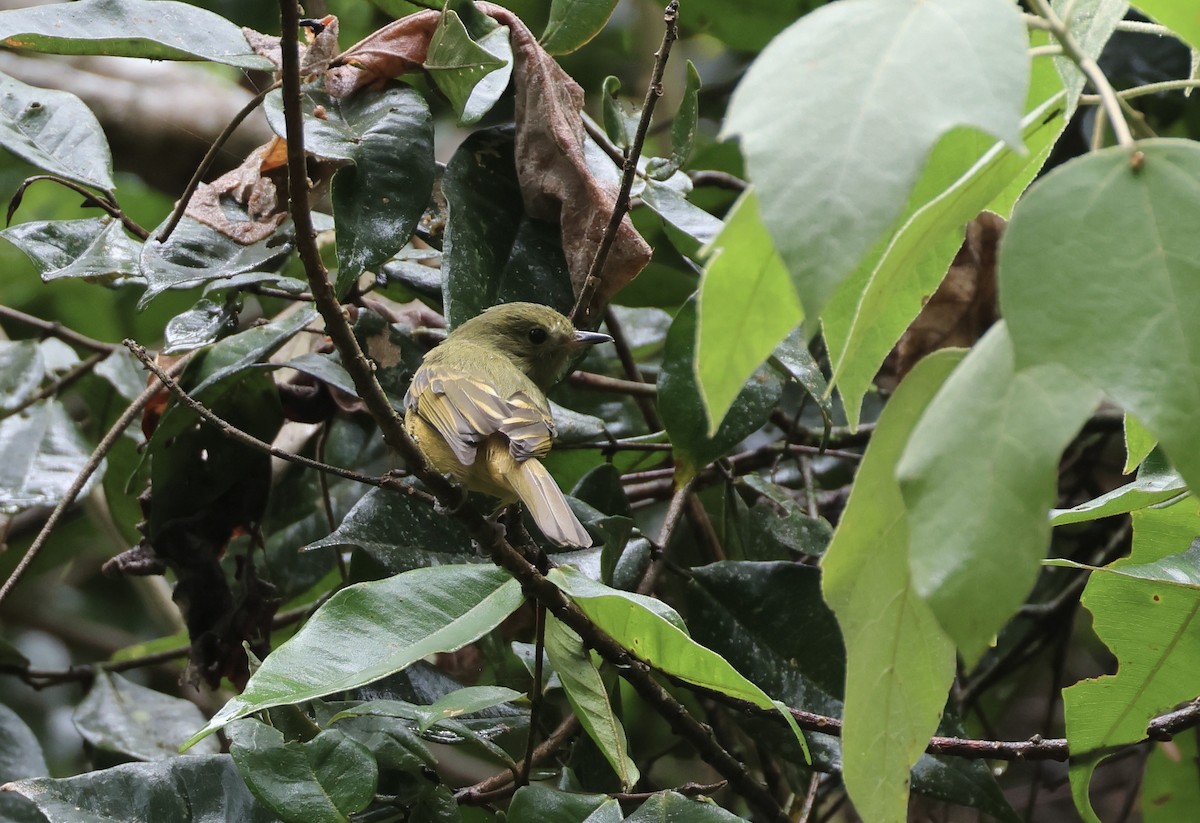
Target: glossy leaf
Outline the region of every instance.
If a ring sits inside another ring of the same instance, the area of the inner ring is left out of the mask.
[[[691,639],[678,617],[669,607],[654,599],[610,588],[584,577],[568,565],[551,570],[549,578],[565,591],[589,618],[618,642],[660,671],[688,682],[748,701],[762,708],[778,710],[786,719],[807,758],[807,748],[804,738],[791,715],[784,707],[743,676],[722,657]]]
[[[661,791],[654,794],[625,820],[629,823],[737,823],[744,820],[706,798],[690,798],[673,791]]]
[[[64,278],[78,278],[91,282],[107,283],[120,279],[141,276],[141,245],[126,236],[120,222],[106,217],[61,221],[30,221],[0,231],[0,235],[24,252],[46,282]]]
[[[116,187],[112,177],[112,160],[106,137],[94,114],[77,96],[67,92],[33,87],[5,75],[0,75],[0,145],[25,161],[47,172],[87,186],[110,192]],[[13,12],[0,12],[0,30],[4,29],[4,16]],[[4,45],[13,45],[10,39]]]
[[[643,203],[663,220],[665,225],[674,231],[668,231],[668,236],[680,253],[690,257],[697,258],[704,254],[703,247],[712,242],[722,230],[724,225],[722,221],[687,200],[683,193],[670,186],[648,181],[641,192]]]
[[[801,322],[803,314],[782,262],[759,216],[757,199],[752,190],[742,196],[726,218],[725,226],[710,245],[697,303],[696,340],[696,371],[708,421],[708,438],[715,434],[725,415],[750,378],[789,332]]]
[[[507,87],[512,69],[512,51],[507,27],[496,27],[477,41],[473,40],[455,11],[447,9],[443,14],[431,41],[424,66],[439,89],[446,95],[458,116],[460,125],[467,125],[478,121],[494,104]]]
[[[446,695],[424,709],[426,716],[421,719],[418,729],[423,732],[437,723],[464,715],[472,714],[496,706],[506,704],[524,697],[522,693],[508,688],[496,686],[478,686],[459,689]]]
[[[574,297],[557,226],[527,217],[517,178],[513,150],[513,135],[510,129],[497,128],[475,132],[464,141],[448,164],[441,182],[449,212],[444,243],[443,268],[443,303],[451,329],[497,303],[525,300],[549,305],[565,313],[571,309]]]
[[[1133,546],[1130,557],[1093,572],[1082,597],[1083,605],[1092,613],[1094,630],[1118,658],[1118,673],[1079,682],[1063,691],[1067,737],[1073,756],[1070,773],[1073,797],[1082,816],[1093,823],[1098,820],[1091,808],[1087,790],[1098,761],[1115,747],[1143,739],[1149,719],[1195,696],[1195,682],[1200,673],[1200,633],[1196,624],[1200,607],[1200,550],[1193,542],[1200,529],[1200,514],[1194,496],[1169,507],[1135,512]]]
[[[37,506],[54,506],[63,498],[90,455],[91,450],[61,404],[56,401],[46,401],[34,405],[16,414],[0,420],[0,451],[5,457],[0,463],[0,513],[12,514]],[[85,484],[78,498],[84,498],[103,475],[104,463]]]
[[[264,360],[305,327],[316,319],[317,313],[313,307],[304,307],[267,325],[251,328],[223,340],[203,354],[203,358],[186,372],[189,378],[196,381],[190,388],[190,393],[197,396],[210,387]]]
[[[130,820],[181,823],[225,823],[236,820],[245,823],[278,823],[275,814],[256,800],[246,787],[229,755],[199,755],[178,757],[161,762],[128,764],[64,779],[42,778],[28,779],[9,784],[8,789],[32,800],[49,823],[125,823]]]
[[[297,703],[370,683],[437,652],[455,651],[494,628],[524,601],[519,584],[499,568],[480,565],[422,568],[379,581],[356,584],[334,594],[295,635],[266,658],[251,678],[242,694],[229,701],[188,743],[196,741],[234,720],[269,707]]]
[[[1167,501],[1186,492],[1187,487],[1180,476],[1164,461],[1146,462],[1136,480],[1091,500],[1068,509],[1056,509],[1051,512],[1051,524],[1057,526],[1072,523],[1085,522],[1141,509]]]
[[[538,821],[542,823],[610,823],[620,823],[622,816],[620,805],[616,800],[601,794],[597,795],[570,793],[539,785],[530,785],[521,788],[515,793],[509,811],[509,819],[516,821],[521,820]]]
[[[116,674],[100,671],[83,701],[75,710],[73,719],[78,732],[95,748],[138,760],[153,761],[178,757],[180,744],[205,720],[198,707],[192,702],[144,687]],[[215,739],[200,741],[196,754],[217,753],[221,748]]]
[[[769,361],[772,365],[800,384],[817,405],[824,423],[826,437],[832,424],[833,404],[828,384],[820,366],[809,350],[801,329],[796,329],[781,341],[772,354]]]
[[[666,180],[682,168],[691,155],[698,116],[698,95],[701,85],[700,76],[692,61],[688,59],[687,68],[686,83],[680,105],[672,122],[672,146],[670,160],[652,159],[647,163],[647,172],[650,177],[657,180]]]
[[[67,54],[96,54],[168,60],[208,60],[241,68],[270,71],[275,67],[268,59],[254,52],[237,26],[217,14],[192,5],[171,0],[80,0],[73,3],[61,3],[0,12],[0,38],[8,47],[40,52]]]
[[[857,809],[869,820],[903,821],[907,818],[909,773],[938,727],[955,670],[955,648],[914,588],[909,569],[910,527],[895,469],[915,426],[963,355],[948,351],[926,357],[904,380],[886,406],[857,473],[847,506],[822,563],[824,596],[836,614],[846,645],[845,710],[842,735],[842,770],[847,789]]]
[[[677,482],[681,483],[710,462],[728,454],[737,444],[764,424],[782,391],[781,382],[772,370],[763,367],[746,380],[713,436],[708,435],[709,426],[704,416],[697,413],[703,402],[700,383],[696,376],[697,359],[696,355],[698,314],[697,302],[694,298],[684,305],[676,315],[667,338],[658,385],[658,408],[671,441],[677,463]]]
[[[1017,147],[1029,72],[1025,27],[1015,6],[1002,0],[857,0],[824,6],[795,23],[759,54],[734,93],[723,133],[739,136],[750,178],[758,190],[763,218],[790,273],[807,318],[819,318],[837,287],[850,275],[898,217],[939,137],[957,126],[973,126]]]
[[[144,308],[152,299],[168,289],[187,288],[253,271],[277,269],[292,249],[292,244],[277,232],[274,236],[250,245],[244,245],[220,232],[189,217],[184,217],[164,244],[153,237],[142,246],[139,264],[147,283],[147,290],[139,302],[139,308]]]
[[[1048,61],[1035,59],[1021,133],[1026,151],[1021,151],[973,130],[955,129],[938,141],[902,212],[884,241],[876,245],[832,298],[822,318],[824,337],[829,348],[831,367],[851,425],[857,425],[863,399],[887,356],[946,274],[963,241],[963,227],[985,208],[1007,218],[1015,201],[1037,173],[1069,120],[1062,80]],[[1034,34],[1030,42],[1041,45],[1048,38]]]
[[[1018,368],[1058,363],[1098,387],[1154,434],[1191,488],[1200,488],[1200,420],[1190,411],[1200,406],[1200,326],[1193,321],[1200,311],[1200,283],[1193,260],[1200,259],[1200,239],[1185,216],[1200,205],[1200,147],[1191,141],[1153,140],[1138,144],[1146,161],[1139,172],[1131,168],[1127,151],[1117,148],[1090,154],[1067,163],[1032,187],[1013,214],[999,258],[1002,313],[1007,318]]]
[[[236,306],[226,303],[217,303],[203,297],[190,309],[168,321],[165,331],[165,342],[163,354],[179,354],[214,343],[222,334],[236,330],[238,317]]]
[[[955,370],[917,424],[896,470],[907,511],[911,538],[909,562],[916,591],[931,607],[944,631],[953,639],[968,662],[973,664],[991,643],[995,634],[1028,596],[1049,543],[1050,523],[1047,516],[1055,500],[1058,461],[1064,448],[1099,401],[1099,394],[1065,369],[1055,366],[1015,371],[1007,327],[998,322]]]
[[[387,489],[371,489],[358,501],[333,533],[304,547],[309,550],[331,547],[352,546],[361,548],[392,574],[417,568],[475,561],[476,557],[470,538],[460,521],[437,512],[429,504],[409,495]]]
[[[549,662],[558,676],[576,715],[617,776],[624,790],[628,791],[639,780],[640,772],[630,756],[624,728],[610,701],[598,667],[589,650],[584,647],[579,636],[555,618],[546,616],[545,647]]]
[[[334,108],[325,110],[326,119],[336,119],[347,137],[345,152],[354,164],[337,172],[332,182],[332,199],[337,237],[338,270],[336,288],[340,295],[366,270],[374,270],[396,254],[409,240],[429,200],[435,173],[432,120],[425,100],[412,89],[392,87],[379,92],[364,91],[340,100]]]
[[[46,367],[37,340],[24,340],[14,342],[0,341],[0,411],[6,411],[17,407],[37,392],[46,373]]]
[[[47,776],[48,770],[38,740],[23,720],[8,706],[0,704],[0,786],[11,781]],[[27,798],[9,792],[0,792],[0,818],[10,823],[43,823],[44,818]],[[0,651],[0,660],[6,657]]]
[[[570,54],[585,45],[603,29],[617,4],[617,0],[551,0],[548,24],[538,40],[543,48],[552,55]]]
[[[230,728],[230,752],[242,776],[256,797],[288,823],[344,823],[348,815],[362,810],[373,800],[378,778],[376,760],[365,746],[335,729],[325,729],[308,742],[286,741],[281,732],[257,720],[245,719]]]

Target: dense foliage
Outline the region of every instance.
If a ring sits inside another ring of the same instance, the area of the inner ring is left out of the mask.
[[[1195,818],[1200,711],[1200,372],[1200,111],[1194,101],[1200,28],[1189,0],[884,0],[671,0],[561,0],[329,3],[331,14],[302,19],[298,3],[84,0],[0,11],[0,185],[10,197],[0,305],[0,730],[0,818],[21,821],[634,821],[1018,819],[1188,821]],[[420,360],[451,329],[492,305],[516,300],[541,302],[609,335],[551,395],[559,439],[545,462],[596,545],[568,552],[426,467],[401,425],[401,399]],[[241,95],[196,157],[182,140],[147,149],[155,123],[120,126],[121,110],[73,81],[99,57],[206,64],[144,93],[192,110],[219,109],[218,88]],[[16,79],[49,64],[62,89]]]

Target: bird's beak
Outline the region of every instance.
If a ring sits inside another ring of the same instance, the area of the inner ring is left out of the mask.
[[[603,343],[612,342],[613,338],[607,334],[597,332],[583,331],[576,331],[571,342],[572,347],[578,347]]]

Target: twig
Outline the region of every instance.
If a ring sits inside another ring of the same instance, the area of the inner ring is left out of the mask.
[[[128,426],[141,411],[162,389],[156,381],[144,390],[118,418],[101,440],[76,477],[47,519],[27,551],[0,590],[0,603],[4,600],[19,581],[47,542],[54,529],[109,452],[123,434]],[[172,366],[168,374],[178,374],[190,361],[190,356],[184,356]]]
[[[821,773],[814,771],[811,777],[808,789],[806,793],[799,814],[795,817],[796,823],[807,823],[813,811],[817,794],[821,781]]]
[[[1200,88],[1200,80],[1193,79],[1156,82],[1137,86],[1116,92],[1119,100],[1126,101],[1148,95],[1171,91],[1186,90]],[[1079,100],[1080,104],[1087,105],[1096,105],[1103,102],[1098,94],[1081,94]]]
[[[178,225],[184,215],[191,199],[217,155],[234,132],[241,124],[263,101],[268,94],[281,86],[279,82],[275,82],[258,93],[236,114],[225,128],[215,139],[198,165],[165,225],[155,239],[159,243],[165,243]]]
[[[712,784],[703,784],[691,782],[669,789],[669,791],[680,794],[686,797],[708,796],[728,786],[728,781],[720,781]],[[610,797],[621,802],[629,802],[634,803],[643,802],[662,792],[654,791],[627,793],[610,793]]]
[[[51,384],[43,388],[18,405],[10,409],[0,411],[0,420],[17,414],[40,401],[55,395],[89,373],[101,362],[110,355],[103,353],[96,353],[74,366]]]
[[[694,186],[705,186],[742,192],[748,185],[745,181],[729,173],[713,170],[700,170],[688,172],[688,176]]]
[[[460,805],[478,805],[511,795],[518,787],[513,780],[511,772],[502,771],[471,786],[456,791],[455,798]],[[537,767],[556,752],[580,731],[581,725],[578,716],[570,713],[546,739],[534,749],[530,762]],[[517,764],[518,770],[525,770],[525,761]]]
[[[322,471],[317,474],[325,516],[331,534],[337,526],[327,473]],[[329,426],[327,421],[321,428],[317,436],[316,457],[320,462],[325,463],[325,450],[329,432]],[[349,571],[341,547],[334,546],[333,550],[342,584],[347,584],[349,577]]]
[[[58,339],[62,341],[97,353],[110,354],[121,349],[121,345],[106,343],[83,335],[57,322],[43,320],[15,309],[0,305],[0,318],[7,318],[40,330],[44,335]]]
[[[1048,0],[1031,0],[1031,4],[1048,25],[1048,29],[1061,44],[1065,53],[1079,68],[1096,89],[1101,99],[1102,107],[1111,126],[1118,144],[1131,153],[1136,152],[1136,144],[1121,110],[1120,102],[1114,89],[1095,60],[1083,52],[1070,33],[1067,25],[1050,5]]]
[[[155,363],[145,348],[131,340],[126,340],[125,344],[144,367],[154,373],[158,379],[178,400],[227,437],[247,447],[325,474],[330,474],[367,485],[399,491],[433,503],[433,498],[408,484],[402,483],[390,475],[375,477],[326,463],[280,449],[245,432],[217,415],[193,397]]]
[[[546,608],[539,602],[534,605],[535,617],[535,646],[534,667],[530,692],[530,723],[525,756],[517,777],[516,786],[527,786],[534,756],[537,725],[543,702],[542,682],[543,674],[543,659],[545,651]]]
[[[611,377],[605,375],[588,372],[575,371],[568,377],[568,381],[583,388],[627,394],[632,396],[651,397],[657,397],[657,389],[654,384]]]
[[[605,324],[609,334],[613,337],[613,344],[627,379],[632,382],[645,382],[634,358],[621,324],[611,307],[606,307]],[[651,431],[660,431],[663,427],[653,400],[649,396],[635,394],[633,396],[646,423]]]
[[[626,153],[621,184],[608,225],[598,247],[576,302],[569,316],[578,325],[586,327],[590,325],[593,299],[600,283],[602,270],[621,224],[629,208],[630,193],[637,170],[637,163],[643,147],[656,103],[663,93],[662,78],[672,45],[678,36],[677,21],[679,2],[675,0],[670,0],[664,12],[665,32],[659,49],[655,54],[656,58],[633,142]]]
[[[52,181],[85,197],[85,205],[97,206],[111,216],[119,220],[128,231],[144,241],[149,238],[149,232],[126,215],[109,194],[99,196],[85,187],[73,181],[51,174],[39,174],[25,179],[11,198],[6,217],[6,224],[11,223],[12,218],[19,206],[26,190],[32,183],[43,180]]]
[[[676,491],[670,503],[660,531],[657,543],[657,555],[650,563],[637,588],[638,594],[650,594],[655,590],[659,576],[667,562],[667,550],[673,533],[685,513],[688,501],[695,487],[699,476],[694,476]]]

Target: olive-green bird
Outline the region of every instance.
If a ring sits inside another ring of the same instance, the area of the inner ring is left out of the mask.
[[[496,496],[506,505],[520,498],[545,536],[558,545],[586,547],[593,542],[570,508],[560,489],[539,459],[547,454],[556,433],[545,391],[564,376],[573,355],[585,346],[613,340],[606,334],[576,330],[568,318],[547,306],[516,302],[491,307],[458,327],[443,342],[428,353],[413,378],[404,400],[405,427],[435,471],[450,475],[467,488]]]

